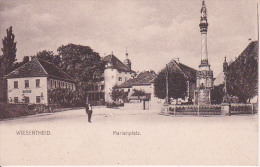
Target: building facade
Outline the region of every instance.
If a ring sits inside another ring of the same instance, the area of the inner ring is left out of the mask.
[[[119,88],[124,90],[124,92],[129,92],[128,94],[128,98],[129,96],[130,98],[133,93],[133,90],[142,90],[152,99],[154,96],[155,98],[154,91],[154,80],[157,76],[157,74],[152,70],[148,71],[144,71],[140,73],[134,78],[132,78],[117,86],[119,87]]]
[[[173,71],[175,73],[179,73],[183,74],[186,80],[187,84],[187,95],[185,99],[185,102],[189,102],[187,101],[190,100],[194,101],[194,93],[196,89],[196,76],[197,70],[194,69],[184,64],[179,62],[179,61],[173,60],[167,64],[167,67],[169,71]],[[162,70],[166,70],[166,66],[165,68]]]
[[[20,103],[43,104],[48,105],[50,99],[48,99],[48,90],[59,88],[66,88],[72,90],[76,90],[76,84],[75,80],[56,66],[52,63],[42,60],[38,58],[34,58],[34,59],[28,62],[22,66],[7,75],[6,74],[8,90],[7,96],[9,103]]]
[[[126,81],[135,76],[135,72],[131,68],[131,62],[128,58],[128,53],[126,53],[126,58],[122,63],[113,53],[111,54],[106,56],[101,60],[105,63],[105,67],[104,72],[100,81],[96,82],[93,83],[93,89],[92,89],[87,92],[88,96],[88,101],[95,105],[101,105],[105,103],[111,103],[114,101],[111,99],[111,95],[112,89],[115,85],[119,85]]]

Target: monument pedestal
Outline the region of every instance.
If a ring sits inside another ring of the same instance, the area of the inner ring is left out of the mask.
[[[229,103],[227,103],[223,102],[222,104],[221,102],[221,114],[227,116],[231,116],[230,106]]]
[[[168,115],[169,113],[169,104],[165,104],[167,103],[163,104],[163,109],[162,107],[161,113],[165,114],[163,115]]]
[[[207,105],[211,104],[210,95],[210,89],[198,89],[200,90],[196,90],[195,93],[195,104],[198,105]]]

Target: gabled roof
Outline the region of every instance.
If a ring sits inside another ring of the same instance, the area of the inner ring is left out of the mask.
[[[142,85],[148,85],[152,83],[157,76],[155,72],[153,71],[143,71],[145,72],[141,72],[136,78],[130,79],[123,83],[118,86],[120,88],[129,88],[133,86]]]
[[[112,54],[110,55],[105,56],[102,60],[105,62],[109,62],[113,64],[113,68],[119,70],[117,71],[130,72],[136,72],[132,70],[118,59],[117,57]]]
[[[47,77],[51,77],[59,79],[68,81],[75,82],[75,81],[73,78],[63,71],[58,67],[52,63],[50,62],[48,62],[38,58],[33,58],[33,59],[15,70],[6,75],[7,78],[16,78],[35,77],[42,77],[46,76]]]
[[[257,61],[258,59],[258,50],[259,44],[258,46],[258,41],[253,41],[248,44],[248,45],[241,54],[237,57],[235,61],[230,64],[229,66],[235,66],[235,65],[240,63],[241,59],[243,59],[250,56],[254,57]],[[218,86],[222,84],[224,84],[224,73],[225,72],[221,71],[214,82],[214,86]]]
[[[175,72],[179,72],[183,73],[185,77],[186,77],[190,80],[196,81],[196,71],[198,71],[190,67],[188,67],[188,66],[181,63],[177,62],[174,60],[170,61],[167,65],[167,66],[169,69],[174,71]],[[167,68],[165,67],[163,70],[164,70]]]
[[[239,61],[244,58],[251,56],[257,60],[258,60],[258,54],[259,48],[258,50],[259,46],[258,41],[252,41],[245,49],[238,57],[235,61],[230,64],[230,66],[232,66],[238,63],[239,65]]]
[[[214,81],[214,86],[218,86],[222,84],[224,84],[224,73],[225,72],[221,71]]]

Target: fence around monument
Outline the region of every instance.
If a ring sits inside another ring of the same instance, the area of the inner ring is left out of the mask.
[[[167,114],[174,115],[220,115],[223,113],[221,112],[222,106],[219,104],[215,105],[205,105],[201,106],[197,105],[171,105],[165,106],[165,110],[167,111]],[[257,112],[258,110],[258,105],[256,104],[230,104],[230,113],[231,115],[242,114],[253,114]]]
[[[254,104],[231,104],[231,107],[230,108],[231,114],[235,115],[236,114],[252,114],[257,113],[258,109],[258,107],[257,103],[252,103]]]

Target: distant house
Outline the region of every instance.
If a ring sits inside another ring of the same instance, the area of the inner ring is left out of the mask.
[[[124,89],[125,92],[129,92],[129,98],[132,94],[134,89],[138,90],[142,90],[146,92],[144,93],[151,95],[151,98],[155,97],[154,96],[154,80],[157,76],[157,74],[152,70],[148,71],[144,71],[137,75],[137,77],[133,78],[130,79],[119,85],[117,86],[121,89]]]
[[[105,63],[105,68],[104,73],[102,76],[102,80],[94,83],[92,89],[87,92],[88,96],[88,101],[89,101],[93,104],[98,105],[102,104],[101,102],[103,101],[107,103],[109,103],[113,102],[110,95],[111,95],[112,90],[113,86],[122,84],[124,82],[133,77],[134,77],[135,73],[136,72],[131,69],[131,62],[128,58],[128,53],[126,53],[126,59],[122,63],[115,55],[111,54],[106,56],[101,60]]]
[[[33,59],[17,69],[6,75],[7,80],[8,92],[7,94],[9,103],[17,103],[21,102],[28,103],[39,103],[48,105],[48,101],[51,99],[48,99],[48,90],[58,88],[66,88],[72,90],[76,90],[76,83],[74,79],[51,62],[48,62],[38,58],[33,58]]]
[[[243,51],[234,61],[229,63],[229,65],[226,61],[226,58],[223,64],[223,69],[216,78],[214,84],[214,86],[217,86],[224,87],[224,80],[225,74],[224,76],[225,69],[228,73],[232,69],[234,71],[239,73],[240,74],[243,72],[239,70],[242,68],[240,67],[248,67],[248,70],[250,70],[251,66],[251,64],[248,64],[248,60],[252,59],[258,62],[258,60],[259,52],[258,54],[259,48],[259,42],[257,41],[253,41],[248,44],[248,45]],[[241,80],[249,74],[246,72],[245,71],[244,75],[238,75],[238,79]],[[250,102],[257,102],[258,98],[257,94],[255,97],[250,100]],[[257,87],[256,85],[256,87],[251,89],[252,92],[258,92]],[[248,80],[248,82],[254,82],[256,81]],[[255,71],[257,75],[258,71]],[[258,82],[257,83],[258,85]]]
[[[187,99],[189,98],[194,99],[194,94],[196,87],[196,74],[197,70],[194,69],[183,64],[178,61],[174,60],[171,60],[167,65],[168,69],[173,71],[174,72],[179,72],[183,74],[187,81]],[[162,70],[165,70],[166,66],[165,68]]]
[[[228,66],[230,67],[233,66],[237,66],[235,65],[239,64],[239,60],[240,61],[243,59],[247,60],[245,59],[250,56],[251,56],[255,58],[257,61],[258,59],[258,41],[253,41],[249,43],[249,44],[244,50],[235,60],[236,61],[231,62]],[[224,84],[224,68],[223,71],[220,72],[216,78],[214,84],[214,86],[219,86]],[[223,64],[223,68],[225,66],[226,60],[225,60]]]

